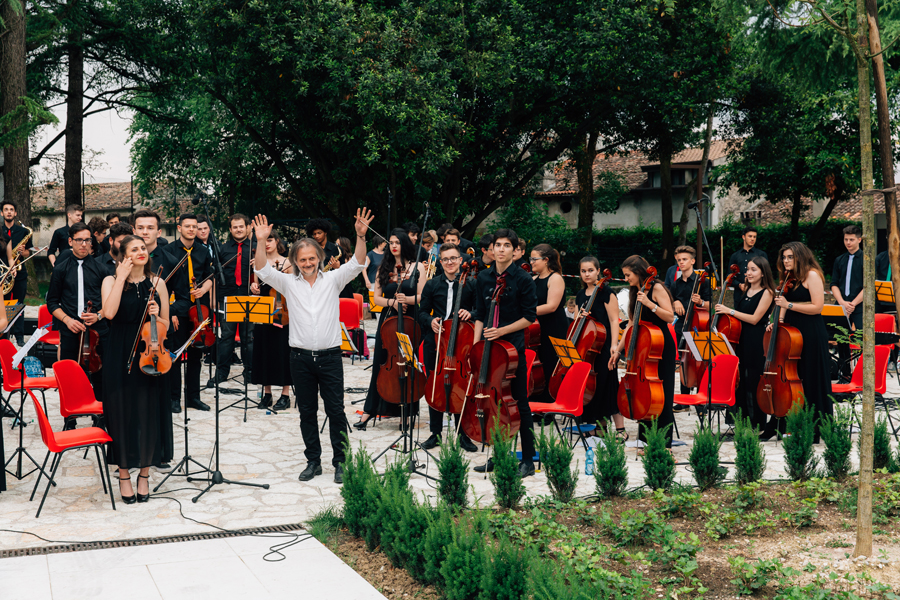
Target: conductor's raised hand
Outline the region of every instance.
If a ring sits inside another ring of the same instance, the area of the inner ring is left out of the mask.
[[[374,214],[364,207],[361,209],[357,209],[355,227],[358,236],[365,236],[370,224],[374,218]]]
[[[256,238],[259,243],[265,244],[266,241],[271,233],[273,226],[269,224],[266,215],[259,214],[253,219],[252,226],[256,234]]]

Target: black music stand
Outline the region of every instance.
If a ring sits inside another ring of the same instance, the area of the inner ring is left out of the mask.
[[[273,324],[274,298],[270,296],[227,296],[225,300],[225,318],[227,322]],[[248,377],[243,377],[244,390],[243,397],[232,403],[220,409],[220,411],[243,404],[244,415],[242,421],[247,422],[247,410],[251,405],[258,408],[259,402],[249,398],[248,391]],[[244,365],[246,374],[251,365]],[[251,334],[248,326],[247,335]],[[249,356],[241,359],[250,360]]]

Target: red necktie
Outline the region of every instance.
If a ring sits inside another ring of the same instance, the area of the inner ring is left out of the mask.
[[[238,248],[236,261],[235,276],[236,284],[239,288],[242,284],[241,268],[242,248],[242,244],[238,244]]]

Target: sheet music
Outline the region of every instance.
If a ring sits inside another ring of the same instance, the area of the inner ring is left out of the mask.
[[[42,337],[48,333],[48,326],[39,328],[35,331],[23,347],[17,351],[13,358],[12,365],[13,369],[18,369],[21,362],[31,349],[40,339]]]
[[[24,303],[21,308],[17,313],[15,317],[9,322],[7,327],[3,330],[2,334],[5,335],[10,331],[12,327],[16,322],[24,313]]]
[[[188,347],[194,340],[198,334],[200,330],[208,324],[206,321],[200,323],[198,327],[196,328],[188,339],[183,346],[173,353],[171,351],[170,353],[174,358],[180,356],[185,352]]]
[[[687,345],[696,361],[703,361],[702,357],[692,337],[689,332],[683,332],[684,337]]]

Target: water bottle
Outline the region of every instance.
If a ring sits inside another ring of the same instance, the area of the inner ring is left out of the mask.
[[[589,476],[593,476],[594,466],[594,448],[588,447],[586,451],[585,470],[585,474]]]

